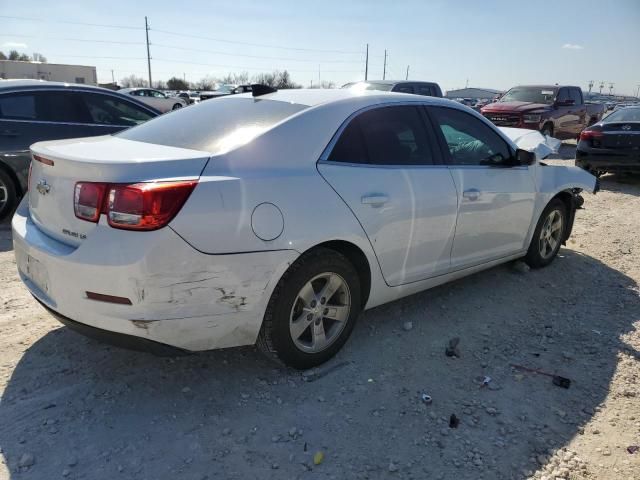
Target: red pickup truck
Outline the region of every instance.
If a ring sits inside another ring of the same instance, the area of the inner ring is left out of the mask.
[[[512,88],[496,101],[483,107],[480,112],[496,125],[500,126],[522,128],[538,130],[544,134],[561,139],[572,139],[577,138],[582,130],[588,126],[598,122],[604,113],[604,105],[585,103],[581,88],[576,86],[540,85],[533,86],[517,86]]]

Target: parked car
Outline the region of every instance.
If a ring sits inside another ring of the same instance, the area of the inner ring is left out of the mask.
[[[223,85],[215,90],[211,91],[205,91],[200,93],[200,99],[203,100],[214,98],[217,98],[230,95],[237,93],[235,90],[237,87],[236,85]]]
[[[163,113],[181,108],[188,105],[187,100],[179,97],[171,97],[158,90],[143,88],[125,88],[118,90],[119,93],[133,96],[138,100],[158,110]]]
[[[372,90],[387,91],[413,94],[436,97],[442,98],[442,91],[439,85],[433,82],[411,81],[374,80],[371,81],[346,83],[342,88],[353,88],[359,90]]]
[[[346,89],[276,91],[254,86],[252,94],[233,95],[180,110],[117,134],[86,141],[43,142],[32,145],[34,159],[28,200],[24,198],[12,221],[15,254],[20,276],[31,293],[63,323],[84,333],[137,348],[198,351],[256,343],[270,355],[295,368],[309,368],[328,360],[344,345],[361,311],[520,257],[534,268],[550,264],[570,234],[580,190],[596,191],[596,178],[579,168],[538,164],[534,152],[520,149],[508,136],[477,113],[450,100]]]
[[[589,127],[581,132],[577,147],[575,164],[580,167],[598,176],[608,172],[640,172],[640,107],[633,106],[616,110],[601,121]]]
[[[487,105],[481,109],[481,113],[496,125],[503,126],[538,130],[546,135],[561,139],[575,139],[584,128],[599,121],[604,112],[604,107],[600,104],[588,104],[584,102],[581,87],[569,86],[559,86],[537,85],[535,86],[520,86],[514,87],[505,93],[497,102]]]
[[[9,217],[27,190],[27,180],[31,156],[29,146],[37,141],[92,136],[114,133],[138,124],[157,116],[161,113],[133,99],[107,89],[92,86],[30,80],[0,80],[0,220]]]
[[[184,100],[185,100],[186,104],[190,105],[195,103],[195,98],[193,97],[192,96],[190,92],[185,91],[181,91],[176,93],[175,96]]]

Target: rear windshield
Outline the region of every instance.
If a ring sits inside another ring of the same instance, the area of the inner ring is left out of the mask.
[[[305,109],[306,105],[249,97],[208,99],[197,105],[189,106],[158,117],[136,127],[121,132],[115,135],[126,139],[150,143],[206,151],[216,154],[231,150],[250,141],[277,123]]]
[[[502,102],[508,102],[517,101],[544,104],[552,104],[555,98],[558,89],[539,87],[514,87],[507,92],[499,101]]]
[[[640,107],[636,108],[626,108],[615,111],[605,118],[604,123],[619,122],[640,122]]]

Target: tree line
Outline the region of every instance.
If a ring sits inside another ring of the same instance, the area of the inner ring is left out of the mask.
[[[193,82],[175,76],[166,81],[161,80],[153,82],[153,88],[172,90],[212,90],[221,85],[239,85],[253,83],[257,83],[266,85],[280,89],[302,88],[302,86],[294,81],[287,70],[277,70],[270,73],[261,73],[251,76],[246,72],[228,74],[222,77],[206,76],[197,81]],[[131,88],[148,87],[148,81],[141,77],[132,74],[120,80],[120,86],[126,88]],[[316,87],[323,88],[332,88],[336,86],[333,82],[324,81]]]
[[[5,52],[0,51],[0,60],[9,60],[31,62],[37,62],[46,63],[47,61],[45,56],[37,52],[30,56],[24,53],[20,53],[16,50],[12,50],[7,54],[3,53]]]

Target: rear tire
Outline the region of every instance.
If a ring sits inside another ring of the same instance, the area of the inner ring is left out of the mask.
[[[177,103],[173,105],[172,110],[176,110],[182,108],[182,104]]]
[[[551,200],[542,213],[539,219],[535,230],[527,253],[524,260],[531,268],[541,268],[550,264],[556,256],[564,239],[565,230],[567,226],[568,214],[565,204],[560,199],[556,198]]]
[[[18,192],[15,183],[9,174],[0,168],[0,221],[3,221],[9,217],[14,211],[18,202]]]
[[[350,335],[361,310],[361,288],[358,274],[353,266],[345,256],[333,250],[325,248],[319,248],[304,255],[290,267],[280,280],[273,293],[266,310],[261,330],[256,345],[268,356],[288,366],[298,369],[308,369],[324,363],[335,355],[342,347]]]

